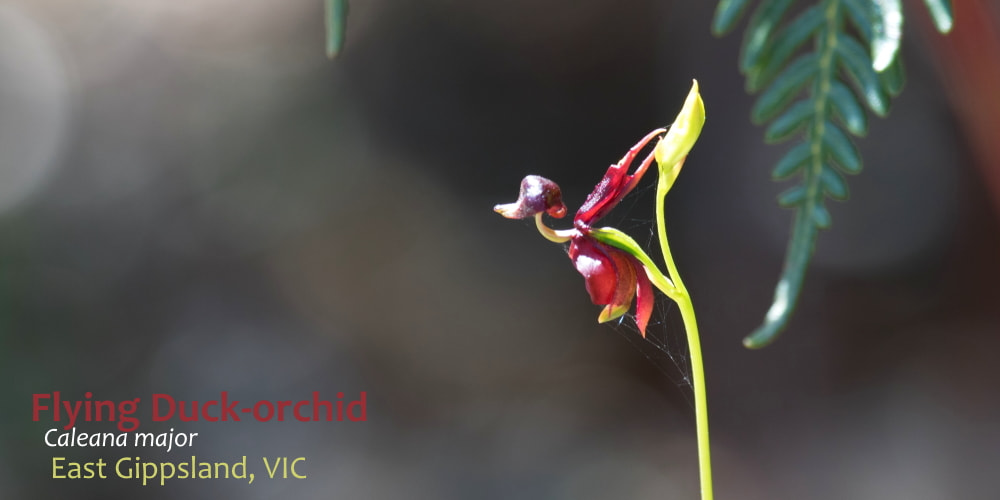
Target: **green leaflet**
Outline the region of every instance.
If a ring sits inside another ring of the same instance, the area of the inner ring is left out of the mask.
[[[888,99],[884,93],[878,76],[873,68],[872,62],[867,51],[855,40],[844,33],[838,33],[836,39],[837,54],[844,70],[854,80],[869,108],[879,116],[885,116],[888,111]]]
[[[902,7],[900,0],[872,0],[871,4],[873,15],[871,46],[871,57],[873,61],[873,69],[877,72],[882,72],[895,60],[901,42],[903,19]]]
[[[822,144],[836,163],[847,172],[853,174],[859,173],[862,167],[861,158],[854,145],[843,131],[841,131],[833,122],[827,121],[823,124],[822,133]]]
[[[812,215],[812,219],[817,228],[824,229],[829,228],[832,224],[832,219],[827,209],[821,200],[813,208]]]
[[[337,56],[340,52],[344,44],[346,29],[346,20],[348,12],[348,0],[325,0],[326,45],[326,54],[331,59]]]
[[[953,24],[953,19],[952,4],[951,0],[924,0],[936,27],[939,32],[945,34],[951,31]]]
[[[848,18],[852,23],[854,28],[856,28],[861,36],[862,41],[866,43],[870,42],[873,37],[873,28],[874,22],[873,13],[871,7],[871,0],[842,0],[841,3]]]
[[[802,142],[790,150],[777,164],[772,173],[773,180],[784,180],[797,172],[808,162],[811,157],[811,144],[808,142]]]
[[[751,118],[757,123],[768,121],[780,112],[810,81],[819,72],[819,54],[811,53],[803,55],[785,69],[775,80],[772,85],[762,92],[751,111]]]
[[[806,99],[795,104],[784,113],[772,122],[765,132],[765,140],[772,143],[777,142],[782,142],[801,130],[806,126],[808,119],[812,117],[815,110],[813,104]]]
[[[830,82],[829,97],[831,101],[833,113],[845,127],[848,131],[857,136],[864,136],[867,132],[867,116],[854,94],[841,82],[834,80]]]
[[[793,0],[763,0],[755,12],[748,25],[744,40],[740,68],[744,72],[757,65],[761,56],[770,43],[771,34],[776,27],[791,4]]]
[[[849,191],[845,180],[842,175],[831,166],[824,164],[820,175],[820,183],[828,195],[837,200],[846,200],[849,196]]]
[[[747,70],[747,89],[751,92],[757,92],[771,81],[774,77],[787,63],[791,55],[806,43],[824,22],[823,11],[818,5],[809,8],[786,26],[781,31],[775,38],[772,47],[764,53],[757,65]]]
[[[806,187],[801,185],[788,189],[778,196],[778,204],[783,207],[788,208],[792,208],[803,203],[806,199],[808,193]]]
[[[901,57],[897,57],[895,60],[886,70],[878,74],[884,90],[892,97],[898,96],[901,92],[905,84],[905,70],[903,65],[903,61]]]
[[[744,11],[750,0],[721,0],[717,6],[712,25],[712,32],[717,36],[721,36],[729,32],[741,18]]]

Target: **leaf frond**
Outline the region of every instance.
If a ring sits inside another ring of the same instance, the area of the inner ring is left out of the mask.
[[[819,229],[829,228],[833,221],[826,205],[827,199],[846,200],[850,195],[845,175],[859,174],[864,163],[852,137],[864,137],[868,130],[868,110],[879,117],[888,114],[891,98],[899,94],[906,80],[900,55],[903,21],[902,0],[816,0],[810,5],[799,7],[789,0],[759,0],[747,24],[739,64],[748,92],[759,94],[751,110],[752,121],[766,126],[764,137],[768,143],[795,142],[772,170],[774,180],[795,179],[795,184],[778,197],[779,205],[796,210],[785,261],[771,306],[761,326],[744,339],[744,345],[755,349],[769,344],[785,328],[797,304]],[[744,0],[720,0],[713,23],[713,32],[720,35],[733,29],[752,2]],[[940,31],[950,30],[952,13],[950,0],[924,0]]]

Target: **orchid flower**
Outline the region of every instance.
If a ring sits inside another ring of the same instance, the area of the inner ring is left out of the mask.
[[[667,131],[661,127],[649,133],[628,151],[619,162],[611,166],[574,216],[572,229],[557,231],[547,227],[542,219],[544,212],[555,218],[562,218],[567,211],[562,199],[560,187],[554,182],[541,176],[529,175],[522,182],[518,200],[513,203],[498,205],[493,210],[508,218],[521,219],[534,216],[540,232],[549,240],[560,243],[570,242],[568,254],[578,272],[584,277],[586,288],[594,305],[605,305],[597,320],[602,323],[616,319],[627,313],[634,298],[636,303],[635,321],[643,337],[655,304],[650,274],[661,287],[673,288],[637,244],[619,241],[624,234],[610,228],[596,229],[591,226],[606,214],[634,189],[655,158],[655,152],[648,155],[634,172],[629,175],[629,170],[637,155],[650,141]]]
[[[676,303],[683,319],[690,353],[695,409],[702,500],[713,499],[705,378],[698,329],[692,300],[678,273],[666,235],[664,199],[677,177],[705,122],[705,109],[695,81],[682,108],[669,130],[659,128],[649,133],[631,148],[619,162],[611,166],[574,216],[572,228],[561,230],[550,229],[542,220],[545,213],[557,219],[564,217],[567,211],[558,185],[544,177],[529,175],[522,180],[518,201],[495,206],[494,210],[507,218],[518,219],[534,217],[539,231],[549,241],[569,244],[568,254],[576,269],[584,278],[587,291],[595,304],[605,306],[597,320],[603,322],[623,317],[635,299],[635,322],[644,338],[654,302],[652,287],[656,287]],[[655,213],[658,239],[669,276],[659,270],[638,244],[626,234],[614,228],[594,228],[594,224],[611,210],[634,189],[655,159],[658,166],[658,175]],[[667,132],[631,174],[631,166],[641,150],[653,140]]]

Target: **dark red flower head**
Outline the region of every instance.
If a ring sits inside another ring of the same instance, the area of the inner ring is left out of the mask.
[[[612,165],[575,215],[573,230],[553,231],[542,223],[540,213],[546,213],[559,219],[567,213],[559,187],[553,181],[534,175],[525,177],[521,184],[518,200],[513,203],[497,205],[493,210],[508,218],[519,219],[536,216],[540,231],[549,239],[560,242],[570,241],[569,256],[578,272],[584,276],[587,290],[593,303],[605,306],[598,319],[603,322],[619,318],[627,312],[634,298],[636,302],[636,322],[643,337],[650,318],[654,302],[652,287],[644,266],[629,251],[601,242],[592,235],[592,225],[617,205],[623,197],[633,190],[654,159],[652,152],[647,156],[633,174],[628,174],[631,165],[640,150],[666,130],[657,129],[647,135],[628,151],[617,164]]]
[[[534,216],[536,214],[544,212],[555,218],[563,218],[568,211],[562,200],[561,190],[556,183],[546,178],[535,175],[529,175],[522,180],[518,200],[513,203],[496,205],[493,210],[507,218],[516,219],[521,219]]]
[[[605,305],[598,319],[603,323],[620,317],[626,313],[631,305],[632,299],[636,298],[635,321],[643,337],[653,309],[654,297],[651,283],[642,264],[634,257],[622,250],[602,243],[589,236],[582,235],[571,240],[569,251],[569,256],[578,272],[585,278],[585,285],[593,303],[597,305]]]

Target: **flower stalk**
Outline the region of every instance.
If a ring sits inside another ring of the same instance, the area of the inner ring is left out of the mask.
[[[696,315],[690,295],[679,273],[670,249],[665,222],[665,197],[677,177],[691,148],[699,135],[705,120],[704,106],[695,81],[682,109],[666,137],[658,144],[655,152],[660,174],[657,181],[656,204],[656,224],[659,243],[668,272],[673,281],[675,293],[669,296],[676,302],[682,315],[691,362],[692,382],[695,404],[696,434],[699,459],[699,469],[701,496],[702,500],[713,500],[713,494],[707,397],[703,359]]]
[[[704,106],[695,81],[681,111],[669,129],[656,129],[648,134],[631,148],[619,162],[611,166],[574,216],[572,229],[555,230],[544,224],[544,214],[560,219],[567,213],[558,185],[546,178],[530,175],[522,181],[518,200],[512,203],[497,205],[494,210],[507,218],[518,219],[533,217],[542,236],[555,243],[569,243],[568,255],[579,273],[584,277],[587,290],[594,304],[605,306],[597,320],[602,323],[624,316],[635,302],[635,322],[644,338],[654,303],[653,286],[677,303],[683,318],[690,355],[695,406],[701,494],[702,500],[712,500],[713,495],[704,368],[696,317],[690,294],[681,279],[669,247],[665,225],[664,202],[705,122]],[[656,205],[656,220],[658,239],[668,273],[663,273],[634,239],[613,227],[596,228],[592,225],[605,215],[633,190],[655,159],[658,166]],[[660,136],[653,151],[630,173],[631,166],[641,150]]]

